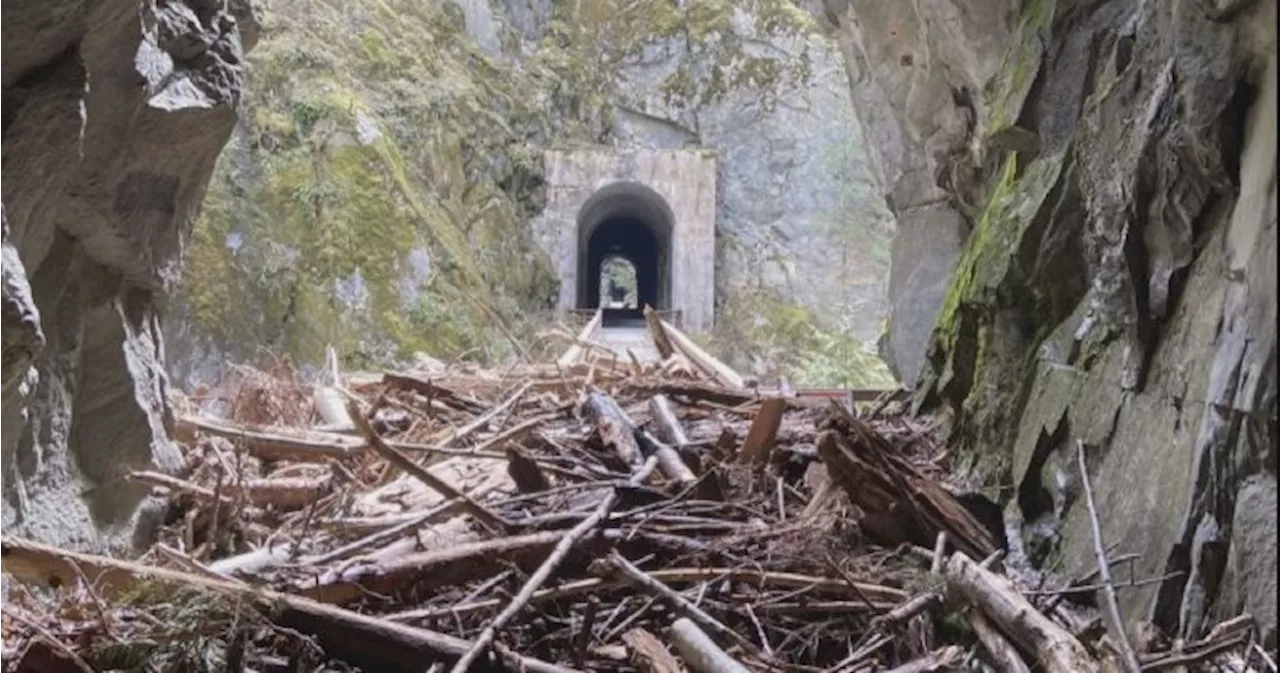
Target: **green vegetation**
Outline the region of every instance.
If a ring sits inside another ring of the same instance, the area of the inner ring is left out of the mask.
[[[501,359],[512,351],[520,323],[546,306],[558,283],[531,240],[527,221],[538,209],[540,144],[551,138],[590,138],[599,100],[568,116],[557,116],[546,95],[575,75],[556,49],[519,67],[490,60],[460,33],[460,18],[449,4],[388,0],[376,3],[312,3],[265,14],[263,40],[250,57],[248,107],[244,127],[223,156],[192,244],[178,305],[188,321],[226,350],[266,348],[316,362],[327,343],[335,344],[351,366],[364,366],[420,350],[445,357],[473,351],[483,359]],[[592,90],[594,83],[580,82],[572,90]]]
[[[605,259],[601,265],[600,280],[600,303],[603,304],[609,300],[608,294],[611,287],[621,289],[624,293],[621,301],[626,307],[638,308],[638,287],[635,266],[629,261],[622,257],[612,256]]]
[[[94,670],[130,671],[153,670],[204,672],[224,671],[235,667],[243,657],[246,643],[255,639],[270,626],[267,617],[272,606],[201,590],[151,582],[141,582],[120,598],[117,613],[133,617],[112,624],[84,622],[81,655]]]
[[[782,297],[778,291],[758,284],[754,287],[736,288],[720,308],[715,330],[700,341],[728,362],[744,370],[759,370],[767,377],[784,376],[794,385],[818,387],[847,387],[866,388],[889,387],[893,385],[892,375],[871,346],[851,336],[850,315],[842,314],[823,320],[811,310]]]
[[[855,336],[854,315],[838,306],[820,315],[803,303],[803,291],[784,294],[778,280],[764,281],[766,277],[786,279],[780,283],[794,287],[798,284],[796,262],[781,231],[767,231],[749,248],[735,237],[721,231],[719,256],[753,260],[755,272],[746,284],[723,288],[715,331],[704,340],[715,353],[741,369],[761,371],[767,376],[782,375],[794,384],[803,386],[873,388],[894,386],[894,379],[872,345]],[[888,276],[894,222],[891,214],[877,197],[875,181],[865,169],[845,174],[849,167],[859,166],[849,155],[857,148],[831,144],[824,148],[818,161],[842,185],[830,214],[807,225],[821,229],[822,238],[833,246],[824,252],[835,270],[829,281],[842,287],[880,283]]]

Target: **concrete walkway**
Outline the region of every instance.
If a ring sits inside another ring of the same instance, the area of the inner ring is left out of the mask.
[[[616,353],[623,362],[630,362],[629,349],[641,363],[651,363],[660,361],[660,355],[650,338],[647,330],[642,321],[639,326],[631,325],[625,325],[602,327],[597,330],[592,340],[610,348]]]

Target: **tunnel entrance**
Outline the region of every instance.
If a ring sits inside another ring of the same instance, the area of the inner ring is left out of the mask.
[[[671,294],[670,280],[672,213],[664,199],[647,187],[636,183],[618,183],[601,188],[584,204],[578,219],[579,246],[577,307],[583,309],[604,308],[603,318],[606,324],[628,323],[643,319],[642,309],[647,305],[662,310],[669,307]]]

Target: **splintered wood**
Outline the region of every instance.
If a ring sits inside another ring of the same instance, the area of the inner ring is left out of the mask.
[[[138,469],[127,477],[168,501],[158,542],[138,560],[125,561],[4,538],[2,566],[11,584],[3,622],[5,671],[177,670],[194,671],[628,671],[722,673],[781,670],[808,673],[948,669],[976,656],[1003,670],[1095,670],[1110,656],[1107,646],[1061,624],[1067,603],[1034,597],[992,568],[1003,539],[947,487],[945,453],[906,416],[854,410],[795,397],[759,397],[733,373],[650,312],[665,361],[650,366],[593,356],[581,346],[556,363],[494,370],[460,366],[342,378],[334,370],[318,388],[303,384],[283,365],[268,373],[240,367],[218,397],[175,402],[186,467],[172,475]],[[1142,652],[1144,666],[1215,664],[1247,651],[1247,623],[1170,653]],[[947,610],[970,621],[972,635],[942,626]],[[29,590],[28,585],[64,589],[56,594]]]

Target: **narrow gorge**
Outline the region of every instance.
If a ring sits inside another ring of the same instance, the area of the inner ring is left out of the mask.
[[[1075,577],[1095,569],[1094,499],[1103,535],[1132,555],[1128,574],[1152,580],[1119,593],[1128,632],[1191,642],[1242,612],[1254,619],[1258,647],[1275,654],[1277,529],[1276,0],[373,0],[13,0],[3,7],[3,534],[67,549],[134,559],[172,522],[170,503],[134,473],[187,474],[176,403],[208,394],[240,363],[287,367],[308,383],[325,381],[336,353],[342,372],[372,373],[459,362],[500,371],[555,359],[579,324],[611,307],[638,325],[644,303],[680,327],[678,351],[713,354],[753,393],[904,389],[894,407],[945,448],[949,489],[997,527],[1010,567]],[[796,460],[828,460],[815,439],[797,439]],[[653,356],[633,357],[636,373],[672,348],[654,343]]]

